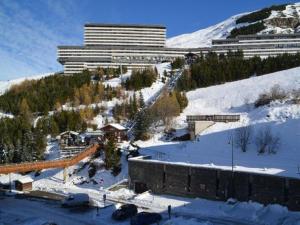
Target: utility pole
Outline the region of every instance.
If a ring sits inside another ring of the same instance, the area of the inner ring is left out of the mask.
[[[63,170],[63,177],[64,185],[67,181],[67,177],[68,169],[66,166]]]
[[[233,177],[234,169],[234,159],[233,148],[234,150],[233,141],[233,135],[231,135],[231,148],[232,152],[231,150],[232,155],[231,160],[232,174]]]
[[[11,173],[9,173],[9,184],[10,192],[12,192],[12,188],[11,177]]]
[[[122,75],[123,73],[122,64],[120,64],[120,71],[121,75],[120,73],[121,77],[121,84],[123,80],[122,78],[123,76]]]

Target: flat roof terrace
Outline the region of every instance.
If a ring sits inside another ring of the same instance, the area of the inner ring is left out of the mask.
[[[113,24],[97,23],[88,23],[83,26],[88,27],[112,27],[129,28],[151,28],[166,29],[166,27],[162,25],[150,24]]]

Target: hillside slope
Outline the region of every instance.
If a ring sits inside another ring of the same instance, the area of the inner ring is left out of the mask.
[[[211,40],[213,39],[226,38],[230,33],[230,32],[236,25],[235,20],[244,14],[240,14],[240,15],[233,16],[226,20],[217,24],[204,29],[199,30],[195,32],[187,34],[183,34],[178,36],[167,39],[167,46],[170,47],[176,47],[180,48],[191,47],[191,48],[196,47],[207,47],[211,45]]]
[[[177,129],[184,129],[187,125],[185,120],[186,115],[209,114],[241,114],[241,121],[234,123],[217,123],[209,128],[200,135],[196,141],[186,142],[171,142],[163,141],[159,135],[155,136],[152,140],[140,144],[145,148],[144,154],[150,154],[156,159],[181,163],[188,163],[199,164],[204,166],[222,168],[227,169],[231,169],[231,146],[229,142],[235,133],[235,129],[242,126],[249,125],[252,127],[252,134],[251,143],[247,152],[243,152],[234,145],[234,160],[235,170],[288,176],[295,177],[299,177],[298,169],[300,153],[299,149],[300,143],[300,105],[292,103],[289,96],[285,101],[275,101],[266,106],[255,108],[253,104],[260,94],[270,90],[274,85],[278,85],[285,91],[290,93],[294,90],[300,91],[300,67],[292,69],[243,80],[205,88],[200,88],[187,93],[189,104],[182,114],[176,119]],[[276,154],[258,154],[256,144],[256,139],[260,131],[265,129],[269,127],[274,135],[280,137],[280,145]]]
[[[262,22],[265,28],[257,34],[266,34],[289,33],[294,33],[299,31],[300,13],[300,3],[295,3],[283,6],[284,10],[273,10],[270,8],[268,17],[263,19],[259,19],[259,17],[248,22],[243,22],[248,20],[246,18],[239,23],[239,19],[243,17],[253,13],[244,13],[233,16],[226,20],[217,24],[204,29],[202,29],[192,33],[184,34],[174,37],[167,39],[167,46],[170,47],[186,48],[187,47],[210,47],[212,39],[217,39],[224,38],[228,37],[233,29],[237,28],[244,27],[257,23]],[[259,13],[265,9],[254,11]]]

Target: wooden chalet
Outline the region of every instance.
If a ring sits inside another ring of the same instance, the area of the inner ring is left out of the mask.
[[[113,137],[118,142],[120,142],[128,140],[127,135],[127,128],[119,124],[113,123],[106,125],[100,129],[104,134],[105,139]]]
[[[79,133],[74,131],[66,131],[57,136],[58,143],[59,141],[60,151],[61,157],[64,158],[72,157],[76,155],[85,150],[88,144],[87,144]]]

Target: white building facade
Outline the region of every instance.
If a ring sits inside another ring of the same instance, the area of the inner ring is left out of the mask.
[[[224,39],[212,40],[212,46],[211,51],[215,52],[219,54],[223,53],[225,54],[229,51],[235,51],[242,50],[245,58],[249,58],[255,56],[264,57],[277,56],[284,53],[291,54],[295,54],[300,52],[300,34],[269,34],[263,35],[240,35],[235,38]]]

